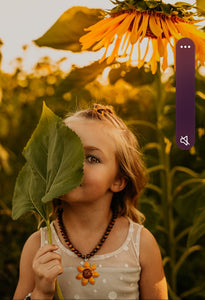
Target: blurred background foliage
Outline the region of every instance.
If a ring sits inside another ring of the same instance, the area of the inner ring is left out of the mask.
[[[145,225],[155,236],[160,246],[169,287],[170,299],[190,299],[200,300],[205,298],[205,280],[204,276],[205,262],[204,242],[205,224],[205,86],[205,78],[200,69],[196,69],[196,139],[195,146],[188,151],[184,151],[177,148],[175,140],[175,73],[172,65],[166,72],[161,73],[159,66],[158,71],[154,76],[146,64],[140,70],[135,66],[128,66],[124,63],[115,62],[110,65],[104,63],[92,62],[84,67],[77,67],[73,65],[71,71],[66,73],[61,70],[60,63],[55,63],[48,57],[44,57],[35,64],[32,72],[26,73],[22,66],[22,58],[17,58],[15,72],[11,74],[0,71],[0,212],[1,216],[0,231],[1,246],[0,251],[0,286],[2,299],[11,299],[18,281],[18,270],[20,255],[23,245],[30,234],[36,230],[39,221],[35,215],[31,214],[26,215],[18,221],[11,221],[12,196],[16,177],[24,162],[21,152],[37,123],[40,117],[43,100],[59,116],[64,117],[66,113],[89,106],[94,102],[112,105],[116,111],[127,123],[137,136],[141,145],[150,178],[149,183],[140,200],[140,208],[146,217]],[[80,50],[78,39],[82,34],[82,29],[96,22],[96,16],[102,13],[98,10],[76,7],[66,11],[47,33],[35,42],[40,46],[47,46],[76,52]],[[61,36],[62,28],[66,28]]]

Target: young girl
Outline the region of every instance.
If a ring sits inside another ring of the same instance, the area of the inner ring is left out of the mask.
[[[53,245],[48,245],[47,229],[43,228],[30,236],[23,249],[20,264],[20,273],[18,285],[13,300],[21,299],[44,300],[56,299],[55,285],[57,277],[65,300],[70,299],[154,299],[168,299],[166,280],[164,274],[160,252],[157,244],[151,233],[141,225],[143,217],[136,208],[139,194],[146,184],[145,169],[140,156],[138,143],[135,137],[122,121],[113,111],[110,106],[94,105],[93,109],[79,111],[65,120],[65,124],[77,133],[81,139],[85,150],[84,175],[82,183],[76,188],[68,193],[61,196],[55,206],[57,218],[51,225]]]

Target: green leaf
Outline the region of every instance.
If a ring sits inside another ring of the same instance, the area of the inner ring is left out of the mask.
[[[31,138],[24,149],[23,153],[27,161],[26,165],[24,166],[17,179],[13,199],[13,204],[12,215],[15,220],[28,210],[33,210],[38,212],[42,218],[46,219],[46,205],[42,202],[46,203],[57,197],[70,191],[79,185],[83,176],[83,169],[84,153],[82,144],[79,137],[69,128],[65,125],[61,119],[57,116],[44,104],[42,114],[39,122]]]
[[[81,52],[81,46],[79,42],[80,37],[85,34],[84,29],[98,22],[99,21],[99,17],[102,13],[102,10],[98,9],[91,9],[84,7],[76,6],[78,7],[73,7],[64,12],[60,17],[48,31],[41,37],[34,41],[38,46],[45,46],[57,49],[68,50],[75,52]]]
[[[41,198],[35,197],[35,201],[32,195],[31,194],[33,189],[35,188],[36,190],[36,194],[38,193],[39,195],[40,187],[41,189],[43,185],[43,181],[40,186],[38,186],[34,183],[36,183],[35,179],[35,175],[30,166],[27,162],[20,172],[17,178],[13,199],[12,216],[14,220],[18,219],[22,214],[28,211],[34,211],[38,213],[45,221],[46,217],[46,213],[45,208],[42,202],[41,203]],[[32,184],[36,185],[32,187]]]
[[[187,243],[188,247],[189,247],[197,242],[196,241],[200,239],[201,237],[205,235],[205,211],[204,207],[199,209],[196,215],[193,226],[189,234]]]

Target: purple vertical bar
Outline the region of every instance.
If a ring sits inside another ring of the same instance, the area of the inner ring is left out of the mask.
[[[176,141],[177,145],[180,149],[187,150],[191,148],[194,144],[195,140],[195,47],[194,43],[191,39],[187,38],[182,38],[177,42],[176,47]]]

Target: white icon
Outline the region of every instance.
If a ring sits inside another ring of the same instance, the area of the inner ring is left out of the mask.
[[[186,45],[182,46],[184,45],[180,45],[180,48],[191,48],[191,45],[186,46],[188,45]]]
[[[188,142],[188,136],[183,136],[185,137],[181,136],[180,141],[180,143],[186,145],[187,146],[191,144]]]

